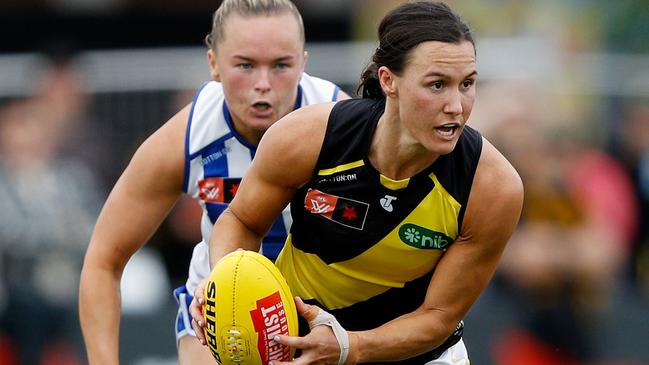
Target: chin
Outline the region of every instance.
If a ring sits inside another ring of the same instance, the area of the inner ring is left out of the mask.
[[[457,144],[457,140],[452,140],[454,141],[447,141],[441,142],[437,141],[433,143],[430,144],[427,148],[429,151],[437,155],[446,155],[452,152],[455,148]]]
[[[279,119],[274,115],[271,116],[262,118],[252,116],[246,121],[248,126],[251,128],[261,130],[265,130],[267,129]]]

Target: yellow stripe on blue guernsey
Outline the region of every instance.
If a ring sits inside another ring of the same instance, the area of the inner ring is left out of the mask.
[[[332,168],[324,169],[320,170],[318,173],[319,176],[323,176],[332,175],[336,173],[352,169],[358,167],[365,165],[363,160],[359,160],[357,161],[348,163],[337,166]]]
[[[445,250],[426,247],[417,247],[426,241],[420,232],[439,232],[453,240],[458,236],[458,216],[462,206],[442,186],[435,175],[431,173],[430,178],[435,182],[435,186],[410,214],[374,245],[355,257],[348,260],[327,264],[316,255],[307,253],[298,249],[292,245],[292,236],[288,238],[285,246],[276,263],[288,282],[294,294],[306,299],[315,298],[329,309],[344,308],[357,303],[365,301],[392,288],[402,288],[407,282],[412,281],[430,272]],[[418,239],[407,243],[402,228],[406,226],[421,228],[416,232]]]
[[[410,178],[408,178],[400,180],[394,180],[381,174],[380,175],[380,184],[387,188],[394,191],[402,189],[407,187],[410,181]]]

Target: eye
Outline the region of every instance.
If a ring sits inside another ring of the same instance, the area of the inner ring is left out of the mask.
[[[443,82],[441,81],[432,82],[430,87],[434,90],[441,90],[443,86]]]
[[[279,63],[275,65],[276,70],[277,69],[281,69],[280,70],[286,69],[290,67],[290,65],[285,63]]]
[[[241,63],[236,65],[236,67],[240,69],[247,70],[252,68],[252,64],[248,63]]]
[[[475,84],[475,80],[469,79],[465,80],[464,80],[462,84],[463,87],[468,89],[469,88],[473,85]]]

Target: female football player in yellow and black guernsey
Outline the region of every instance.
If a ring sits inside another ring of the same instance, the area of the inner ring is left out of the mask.
[[[363,98],[308,107],[285,116],[264,135],[256,156],[228,210],[219,219],[209,245],[212,267],[221,256],[237,248],[258,250],[260,239],[290,200],[293,223],[287,243],[276,262],[294,293],[305,301],[296,300],[299,311],[313,329],[305,337],[278,337],[273,340],[301,349],[301,355],[290,364],[339,364],[395,362],[402,364],[468,364],[468,356],[461,338],[462,320],[493,275],[502,252],[519,219],[522,203],[522,183],[513,166],[488,142],[466,124],[474,102],[477,73],[474,43],[468,26],[443,3],[419,2],[403,4],[386,15],[379,28],[379,45],[361,83]],[[191,306],[195,318],[200,318],[200,305]]]

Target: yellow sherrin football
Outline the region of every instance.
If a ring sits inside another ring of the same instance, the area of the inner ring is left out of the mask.
[[[224,256],[210,273],[204,294],[206,299],[203,308],[206,320],[205,333],[209,349],[218,363],[225,365],[265,365],[272,360],[286,361],[292,359],[295,350],[277,343],[272,339],[277,335],[287,335],[296,336],[298,332],[298,319],[293,297],[285,280],[275,265],[267,258],[256,252],[239,250]]]

